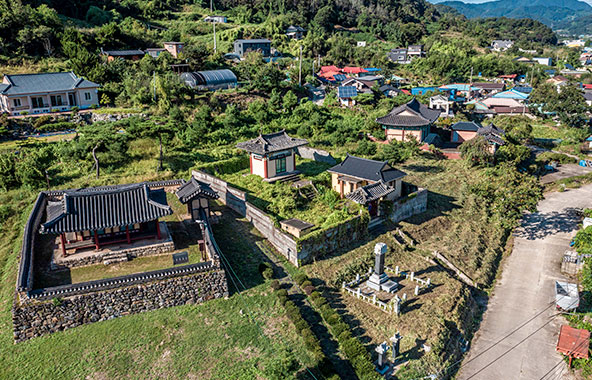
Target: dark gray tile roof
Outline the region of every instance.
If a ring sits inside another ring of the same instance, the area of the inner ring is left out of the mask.
[[[497,127],[493,124],[489,124],[488,126],[480,128],[477,133],[485,138],[486,141],[491,144],[505,145],[505,141],[503,139],[505,132],[501,129]]]
[[[415,98],[407,103],[394,108],[390,113],[383,117],[377,118],[376,122],[384,126],[403,127],[411,127],[426,126],[432,124],[440,115],[441,111],[431,109],[420,103]],[[402,115],[402,113],[409,113],[406,115]]]
[[[361,204],[365,204],[379,199],[395,191],[395,188],[388,186],[382,182],[378,182],[376,183],[367,185],[354,191],[347,194],[345,197],[357,203]]]
[[[590,101],[592,100],[592,91],[584,91],[584,96],[585,100]]]
[[[287,33],[300,32],[304,32],[307,31],[303,28],[299,26],[290,25],[286,30]]]
[[[486,82],[477,82],[479,83],[475,83],[471,86],[476,87],[482,89],[497,90],[502,90],[506,87],[504,83]]]
[[[189,181],[184,184],[177,189],[176,194],[180,201],[184,204],[188,203],[192,199],[197,196],[203,195],[210,198],[214,199],[218,199],[218,194],[207,184],[197,180],[193,176]]]
[[[264,155],[263,154],[294,148],[300,146],[307,145],[308,141],[303,139],[293,138],[286,134],[285,130],[282,130],[276,133],[260,135],[256,138],[245,142],[240,142],[235,146],[248,152]]]
[[[478,124],[474,122],[463,121],[459,121],[451,126],[451,129],[455,131],[471,131],[476,132],[482,127]]]
[[[144,51],[137,49],[133,50],[103,50],[103,53],[110,56],[129,56],[144,55]]]
[[[282,225],[286,225],[297,229],[301,231],[314,227],[314,224],[309,223],[301,220],[293,218],[294,219],[289,219],[281,221],[280,224]]]
[[[382,181],[386,183],[406,176],[407,174],[402,171],[393,168],[386,162],[367,159],[349,155],[347,155],[345,159],[339,164],[329,169],[328,172],[362,179],[373,182],[377,182]]]
[[[155,220],[173,213],[171,208],[167,203],[165,189],[150,189],[148,183],[134,184],[63,191],[61,200],[49,200],[46,209],[46,221],[41,224],[40,232],[48,234],[89,230],[97,230],[119,226],[123,226]]]
[[[25,74],[11,75],[5,75],[5,79],[9,82],[9,86],[0,87],[0,93],[7,95],[14,95],[49,92],[66,91],[81,88],[99,88],[98,84],[77,76],[72,72],[58,72],[54,73]]]

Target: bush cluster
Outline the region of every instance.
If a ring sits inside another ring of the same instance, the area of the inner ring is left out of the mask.
[[[45,123],[35,127],[36,131],[39,132],[55,132],[59,131],[72,130],[76,129],[77,125],[75,123],[69,122],[57,122],[53,123]]]
[[[268,280],[273,278],[273,269],[272,264],[266,261],[260,263],[258,269],[260,273],[263,277],[264,279]]]
[[[315,290],[311,282],[305,274],[300,273],[294,276],[295,281],[309,296],[314,305],[316,306],[325,322],[329,325],[330,331],[337,340],[341,350],[346,356],[352,365],[358,377],[363,380],[376,380],[381,378],[375,371],[374,365],[371,357],[362,343],[356,338],[351,335],[348,325],[343,321],[341,317],[327,302],[320,292]]]

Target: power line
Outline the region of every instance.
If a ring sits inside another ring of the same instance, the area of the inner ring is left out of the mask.
[[[224,265],[232,274],[232,276],[229,272],[229,276],[235,287],[246,311],[252,321],[257,327],[258,333],[265,339],[263,340],[269,341],[268,337],[263,333],[261,327],[258,322],[252,315],[249,311],[247,305],[239,288],[236,283],[232,277],[233,274],[245,291],[246,287],[240,279],[219,247],[216,241],[212,237],[211,241],[216,251],[223,260]],[[316,376],[312,373],[310,369],[306,367],[306,370],[314,380],[318,380]],[[206,224],[207,233],[211,232],[208,225]]]

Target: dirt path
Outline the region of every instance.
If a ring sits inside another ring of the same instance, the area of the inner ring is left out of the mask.
[[[574,379],[561,357],[555,350],[559,329],[564,319],[557,314],[554,305],[554,280],[566,278],[560,272],[561,259],[578,227],[580,220],[576,212],[577,208],[592,207],[592,184],[576,189],[549,194],[539,203],[537,212],[525,215],[520,228],[516,231],[513,252],[504,265],[502,276],[498,282],[490,299],[482,322],[469,353],[462,364],[457,378],[462,380],[541,379]]]

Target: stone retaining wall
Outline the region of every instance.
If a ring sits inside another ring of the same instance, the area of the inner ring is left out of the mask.
[[[163,308],[188,304],[200,303],[211,299],[224,297],[228,295],[228,289],[224,270],[217,269],[211,271],[198,273],[186,276],[171,278],[133,286],[119,288],[115,290],[90,293],[69,297],[40,302],[35,302],[19,305],[16,301],[12,309],[14,332],[14,338],[16,342],[78,326],[84,324],[107,320],[125,315]]]
[[[117,250],[111,251],[107,249],[103,252],[87,256],[69,260],[61,260],[58,262],[51,262],[51,269],[54,270],[77,267],[103,263],[103,260],[108,257],[114,255],[126,254],[130,258],[131,258],[165,254],[175,250],[174,243],[170,235],[167,240],[158,242],[153,244],[139,247]]]
[[[313,148],[306,146],[302,146],[297,148],[298,154],[303,158],[313,160],[318,162],[322,162],[327,163],[334,166],[337,162],[333,156],[329,152],[319,149]]]
[[[400,200],[395,201],[393,204],[393,210],[390,216],[391,220],[396,223],[417,214],[425,212],[427,208],[427,202],[428,190],[419,188],[416,192],[411,194],[407,197]]]

